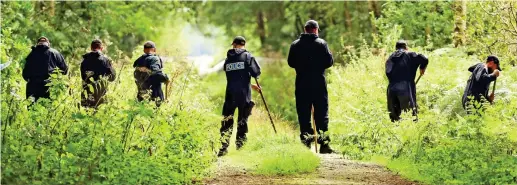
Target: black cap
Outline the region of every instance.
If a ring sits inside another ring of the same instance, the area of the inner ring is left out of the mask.
[[[245,38],[241,36],[236,36],[238,37],[235,37],[232,43],[232,45],[235,44],[241,45],[245,45],[246,43],[246,42]]]
[[[500,63],[498,57],[493,55],[491,55],[487,57],[487,63],[488,61],[492,61],[497,65],[497,69],[500,71],[502,71],[502,69],[500,67]]]
[[[46,37],[42,36],[40,37],[39,37],[37,41],[38,43],[42,42],[46,42],[50,43],[49,39]]]
[[[306,22],[305,25],[305,29],[314,29],[319,28],[319,25],[317,21],[313,20],[310,20]]]
[[[156,47],[155,43],[151,41],[147,41],[146,43],[145,41],[144,48],[156,48]]]
[[[401,40],[397,41],[396,46],[397,51],[399,49],[406,49],[407,47],[407,42],[404,40]]]

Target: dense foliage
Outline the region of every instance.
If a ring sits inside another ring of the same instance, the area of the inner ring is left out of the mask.
[[[2,182],[9,184],[191,184],[204,177],[207,168],[212,165],[219,145],[218,135],[225,80],[222,73],[199,78],[190,64],[180,59],[185,55],[189,34],[180,34],[187,25],[199,29],[208,36],[231,38],[236,35],[244,35],[248,41],[248,48],[256,55],[284,58],[292,41],[300,34],[306,19],[317,19],[320,24],[320,36],[327,40],[337,62],[328,72],[332,145],[350,158],[377,161],[408,178],[431,184],[517,184],[517,96],[517,70],[517,3],[510,1],[477,2],[459,1],[419,2],[390,1],[340,2],[118,2],[55,1],[2,2],[0,59],[2,63],[12,60],[12,65],[1,71]],[[263,111],[257,111],[250,122],[249,144],[240,151],[231,151],[229,159],[245,164],[257,174],[288,174],[314,171],[319,162],[317,157],[297,143],[296,116],[294,94],[295,72],[283,61],[264,64],[261,82],[270,107],[277,118],[290,123],[279,127],[284,133],[272,136],[269,123]],[[408,114],[402,122],[391,123],[388,118],[385,95],[387,82],[384,73],[384,62],[398,39],[408,39],[411,48],[430,57],[429,69],[418,85],[419,122],[412,122]],[[136,90],[129,65],[142,50],[139,46],[146,40],[156,40],[159,54],[174,61],[166,63],[166,72],[173,77],[173,92],[168,101],[157,109],[152,102],[135,102]],[[21,77],[24,61],[36,38],[43,35],[49,37],[51,46],[62,52],[70,66],[70,74],[66,76],[56,75],[52,76],[51,99],[34,102],[25,98],[25,83]],[[105,52],[114,60],[119,78],[109,86],[108,103],[95,110],[78,107],[81,91],[78,64],[93,38],[100,38],[107,46]],[[489,54],[497,54],[502,61],[503,75],[498,80],[496,102],[479,115],[466,115],[459,102],[468,76],[467,67],[484,59]],[[216,47],[228,47],[226,41]],[[261,100],[255,93],[254,100]]]
[[[204,169],[210,166],[215,156],[214,150],[220,145],[217,141],[217,126],[211,122],[219,118],[212,113],[213,107],[204,94],[197,92],[199,85],[191,83],[186,86],[182,84],[195,81],[197,77],[182,72],[172,87],[179,90],[164,104],[158,108],[151,102],[136,103],[136,89],[132,80],[132,70],[128,69],[122,71],[120,81],[110,85],[107,96],[110,103],[99,106],[98,111],[79,107],[80,96],[79,77],[56,76],[52,79],[51,100],[43,99],[30,106],[32,100],[20,98],[19,91],[11,88],[11,94],[3,94],[2,108],[2,182],[9,184],[89,184],[93,183],[112,184],[181,184],[195,182],[203,177]],[[179,65],[175,69],[181,69]]]
[[[133,52],[146,40],[156,40],[159,53],[170,57],[181,56],[185,50],[179,50],[180,42],[176,40],[184,22],[173,15],[183,17],[189,14],[175,11],[182,8],[181,3],[173,2],[46,2],[2,2],[2,34],[1,57],[2,61],[13,60],[12,64],[1,72],[2,174],[2,183],[11,184],[188,184],[200,180],[215,158],[215,150],[219,145],[216,125],[211,122],[219,118],[213,114],[213,104],[207,100],[205,95],[199,92],[199,83],[194,83],[198,78],[191,65],[178,60],[173,63],[166,63],[165,71],[173,78],[173,92],[166,103],[157,109],[153,102],[136,102],[136,87],[133,81],[131,64],[142,52]],[[35,41],[41,34],[50,38],[51,45],[62,53],[70,66],[70,75],[65,76],[54,74],[51,80],[51,100],[42,99],[37,102],[25,98],[25,83],[21,76],[24,60]],[[107,96],[109,103],[101,105],[98,110],[85,109],[79,106],[82,88],[78,68],[82,53],[87,53],[92,38],[99,38],[108,46],[104,52],[112,58],[119,78],[109,85]],[[163,16],[167,19],[155,19]]]

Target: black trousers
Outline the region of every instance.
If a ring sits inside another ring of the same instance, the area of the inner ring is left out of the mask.
[[[411,96],[401,96],[396,93],[390,92],[388,89],[387,96],[387,100],[389,115],[392,122],[400,120],[400,116],[402,112],[402,111],[406,111],[413,110],[413,116],[416,116],[417,113],[415,107],[415,102],[414,104]]]
[[[31,96],[35,98],[35,102],[36,101],[40,98],[50,98],[49,87],[48,87],[46,82],[44,81],[30,80],[26,85],[26,98],[28,98]]]
[[[330,138],[326,134],[320,135],[328,131],[328,124],[329,120],[328,113],[329,108],[328,99],[328,93],[326,90],[317,92],[306,90],[299,89],[297,88],[295,93],[296,99],[296,107],[300,129],[300,139],[305,143],[309,143],[313,141],[313,137],[311,137],[314,133],[311,123],[312,106],[314,109],[314,117],[316,128],[319,134],[318,141],[319,144],[324,144],[330,142]]]
[[[220,130],[221,136],[222,149],[228,149],[230,140],[232,134],[234,121],[234,114],[236,109],[238,109],[238,121],[237,130],[236,143],[237,149],[243,146],[247,139],[246,135],[248,131],[248,126],[247,124],[248,118],[251,114],[251,110],[254,104],[253,102],[247,103],[237,104],[233,102],[225,102],[223,106],[223,111],[222,113],[224,117],[222,121]]]
[[[145,96],[150,93],[150,99],[154,101],[156,101],[158,107],[164,99],[164,94],[162,88],[162,83],[154,83],[150,85],[149,85],[146,83],[142,83],[136,82],[138,90],[137,97],[138,101],[142,101],[142,100],[146,99]]]

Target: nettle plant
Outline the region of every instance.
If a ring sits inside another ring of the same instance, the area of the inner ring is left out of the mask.
[[[20,97],[16,91],[11,94],[2,91],[2,181],[8,184],[90,184],[94,183],[105,184],[188,184],[197,182],[215,158],[214,150],[219,147],[213,142],[217,136],[216,131],[210,123],[214,116],[211,112],[212,106],[202,95],[190,92],[198,86],[194,84],[185,87],[183,101],[190,101],[199,103],[178,105],[179,96],[173,97],[158,108],[153,102],[137,102],[134,93],[130,89],[136,89],[132,80],[125,80],[109,85],[107,97],[109,101],[96,109],[88,109],[80,106],[80,98],[82,91],[80,77],[71,77],[55,73],[50,78],[50,99],[41,99],[36,102]],[[130,79],[131,71],[127,70],[121,73],[123,78]],[[185,75],[185,79],[195,79],[194,75]],[[172,86],[181,86],[179,81]]]

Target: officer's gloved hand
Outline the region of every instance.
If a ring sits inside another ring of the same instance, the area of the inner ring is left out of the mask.
[[[164,80],[166,84],[169,84],[170,83],[170,79],[167,74],[164,74],[164,76],[165,80]]]

